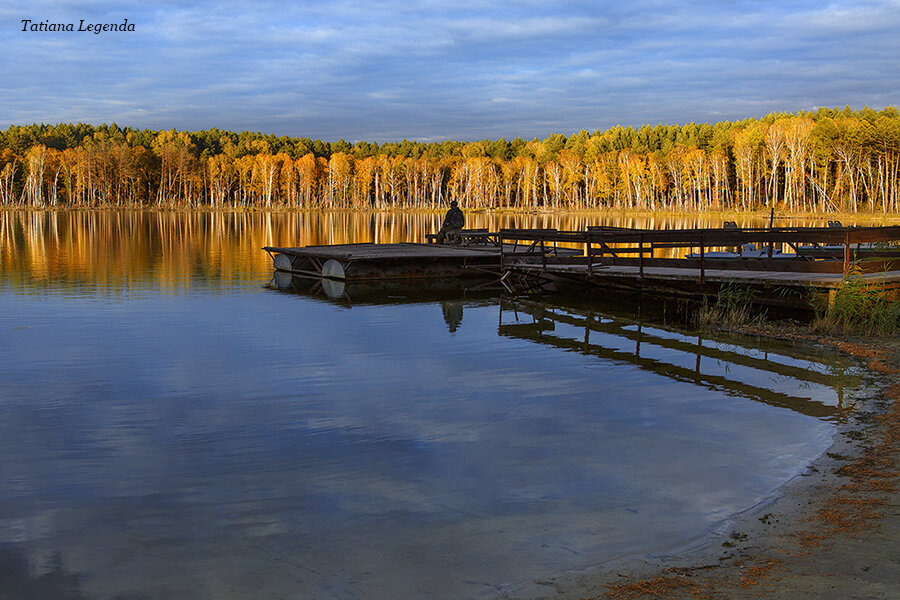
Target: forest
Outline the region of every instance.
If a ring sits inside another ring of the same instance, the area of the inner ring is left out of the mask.
[[[0,205],[19,207],[103,207],[309,209],[443,208],[452,197],[468,209],[742,211],[771,208],[790,213],[866,212],[900,213],[900,116],[896,108],[852,110],[848,107],[775,114],[733,122],[612,128],[569,135],[551,134],[547,139],[377,143],[315,140],[250,132],[238,133],[213,129],[193,132],[140,130],[111,124],[13,125],[0,133]]]

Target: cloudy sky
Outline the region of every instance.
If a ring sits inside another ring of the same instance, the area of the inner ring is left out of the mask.
[[[205,1],[89,1],[6,0],[0,7],[0,127],[37,122],[111,122],[140,128],[193,130],[211,128],[355,141],[528,138],[625,125],[731,120],[823,106],[882,107],[899,103],[900,87],[900,0],[850,1],[588,1],[582,2],[462,0]],[[123,23],[134,24],[134,32],[52,32],[23,30],[23,18],[36,23]]]

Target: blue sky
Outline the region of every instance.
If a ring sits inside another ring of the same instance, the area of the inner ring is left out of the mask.
[[[119,2],[8,0],[0,8],[0,127],[37,122],[114,122],[139,128],[196,130],[216,127],[323,139],[357,141],[528,138],[615,126],[731,120],[823,106],[881,107],[897,104],[900,80],[900,0],[847,2],[797,1],[594,2],[394,1],[228,1]],[[135,32],[22,32],[22,19],[60,23],[120,23],[127,18]]]

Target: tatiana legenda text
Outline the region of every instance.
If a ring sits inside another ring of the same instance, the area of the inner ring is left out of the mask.
[[[65,31],[70,32],[89,32],[95,34],[100,34],[101,32],[124,31],[135,32],[135,25],[126,18],[120,23],[93,23],[87,22],[83,19],[79,20],[76,27],[76,23],[52,23],[47,19],[40,21],[36,21],[29,19],[21,19],[22,31],[45,32]]]

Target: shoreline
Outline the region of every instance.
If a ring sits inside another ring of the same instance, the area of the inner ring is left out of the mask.
[[[192,206],[115,205],[79,206],[60,204],[42,206],[6,204],[0,204],[0,211],[17,212],[113,212],[188,213],[281,214],[290,213],[386,213],[405,212],[417,214],[444,214],[447,209],[446,201],[432,206],[409,206],[401,204],[394,206],[337,207],[295,206],[216,206],[209,204]],[[697,210],[681,210],[674,208],[663,208],[655,210],[609,206],[600,206],[591,208],[510,206],[494,207],[463,207],[467,214],[530,215],[603,215],[612,214],[620,216],[669,216],[696,215],[713,219],[738,217],[770,219],[769,208],[762,207],[752,210],[735,210],[724,208]],[[870,210],[862,210],[855,212],[840,211],[820,212],[796,212],[776,211],[775,219],[861,219],[900,222],[900,214]]]
[[[830,447],[808,465],[804,472],[783,483],[771,496],[722,522],[717,528],[688,544],[655,554],[624,557],[603,564],[563,573],[546,580],[514,583],[496,597],[505,600],[632,600],[651,598],[810,600],[829,597],[852,598],[900,598],[900,494],[896,488],[900,407],[900,369],[893,365],[900,365],[900,348],[895,342],[889,350],[831,339],[817,340],[855,355],[867,369],[871,380],[856,409],[845,422],[837,423]],[[813,336],[789,334],[790,338],[813,342]]]
[[[446,211],[446,203],[432,206],[333,207],[249,206],[218,206],[206,205],[181,207],[124,205],[70,206],[65,204],[42,206],[0,204],[0,212],[139,212],[173,214],[195,213],[200,214],[273,214],[360,213],[391,213],[430,214],[443,215]],[[548,216],[571,215],[579,216],[600,215],[613,215],[625,217],[682,217],[686,215],[701,217],[713,220],[739,217],[749,219],[770,219],[770,211],[766,208],[745,211],[724,209],[692,210],[664,209],[654,210],[633,208],[599,207],[582,209],[542,207],[462,207],[467,214],[514,215],[544,215]],[[775,218],[782,221],[788,219],[862,220],[889,223],[900,223],[900,215],[892,213],[874,211],[840,212],[776,212]]]

